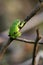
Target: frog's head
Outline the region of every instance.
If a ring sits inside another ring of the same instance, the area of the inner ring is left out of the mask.
[[[24,21],[20,21],[20,19],[16,19],[13,24],[14,24],[15,27],[15,25],[18,26],[19,29],[21,29],[24,25],[25,22]]]

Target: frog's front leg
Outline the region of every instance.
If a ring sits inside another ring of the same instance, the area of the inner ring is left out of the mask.
[[[21,36],[21,32],[17,32],[15,33],[14,31],[14,35],[13,33],[11,37],[14,39],[16,39],[16,38]]]

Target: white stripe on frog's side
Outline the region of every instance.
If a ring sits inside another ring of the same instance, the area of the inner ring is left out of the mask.
[[[43,51],[41,49],[41,52],[40,50],[36,56],[35,61],[35,65],[38,65],[40,58],[43,58]]]

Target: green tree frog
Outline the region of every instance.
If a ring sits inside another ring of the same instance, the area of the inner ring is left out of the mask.
[[[9,36],[12,38],[16,38],[20,36],[21,36],[21,34],[20,30],[23,26],[25,23],[25,21],[22,21],[22,22],[18,19],[16,19],[10,28],[9,32]]]

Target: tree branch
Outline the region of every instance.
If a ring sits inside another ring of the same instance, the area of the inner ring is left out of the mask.
[[[34,44],[36,45],[34,45],[33,56],[32,65],[35,65],[35,61],[36,51],[37,45],[39,41],[41,38],[39,35],[39,30],[38,29],[36,30],[37,36]]]

